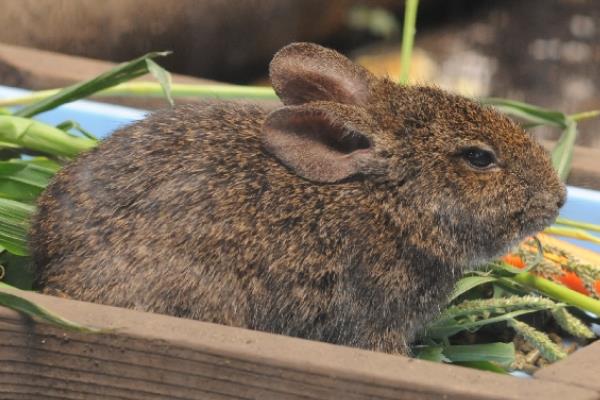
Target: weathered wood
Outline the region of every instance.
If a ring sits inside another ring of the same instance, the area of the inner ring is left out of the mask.
[[[536,378],[546,380],[557,382],[564,382],[575,385],[582,388],[588,388],[600,392],[600,340],[586,347],[577,351],[564,360],[546,367],[538,371],[535,375]]]
[[[20,314],[0,307],[0,398],[123,399],[366,399],[522,399],[590,399],[599,397],[598,391],[554,382],[517,378],[428,362],[242,329],[62,299],[31,293],[18,293],[70,319],[107,330],[101,334],[85,334],[68,332],[43,324],[35,323]]]

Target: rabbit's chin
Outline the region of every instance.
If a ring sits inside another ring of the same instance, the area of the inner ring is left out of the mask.
[[[511,251],[516,246],[523,240],[525,236],[523,237],[519,237],[504,243],[499,246],[495,248],[487,248],[485,252],[476,256],[471,258],[464,266],[468,270],[483,268],[487,263],[504,255]]]
[[[559,212],[545,210],[537,214],[532,213],[528,214],[527,219],[520,221],[518,228],[509,235],[503,236],[505,240],[499,240],[492,246],[488,243],[483,244],[478,248],[480,253],[475,255],[471,254],[471,259],[464,265],[468,268],[476,268],[485,264],[491,260],[502,256],[511,251],[525,239],[539,233],[545,228],[554,222]]]
[[[524,215],[525,217],[522,222],[519,234],[521,240],[526,237],[534,235],[540,232],[544,229],[552,224],[556,219],[558,215],[558,209],[539,208],[539,209],[530,210]]]

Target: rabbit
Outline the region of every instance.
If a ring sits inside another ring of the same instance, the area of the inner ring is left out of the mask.
[[[71,298],[390,353],[407,354],[419,331],[438,314],[463,271],[497,256],[552,222],[565,200],[565,191],[545,151],[517,124],[491,108],[434,87],[399,85],[386,78],[378,78],[333,50],[309,43],[293,43],[277,51],[269,67],[272,84],[283,105],[268,112],[258,105],[219,101],[159,111],[116,132],[93,150],[83,154],[57,174],[42,195],[30,232],[30,245],[37,271],[35,286],[46,293],[60,293]]]

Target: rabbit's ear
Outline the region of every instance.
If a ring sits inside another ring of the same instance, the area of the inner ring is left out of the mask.
[[[372,142],[362,129],[340,117],[339,111],[356,114],[355,107],[336,104],[333,112],[322,105],[308,105],[283,107],[270,113],[263,126],[262,136],[263,144],[268,151],[298,175],[308,180],[325,183],[333,183],[360,173],[374,172],[382,167],[375,155]]]
[[[271,82],[277,94],[285,105],[303,104],[312,101],[329,101],[347,104],[363,105],[367,103],[372,82],[376,79],[371,73],[335,51],[310,43],[293,43],[281,49],[274,57],[270,65],[270,74]]]

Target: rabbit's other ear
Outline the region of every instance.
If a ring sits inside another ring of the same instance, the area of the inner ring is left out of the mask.
[[[271,82],[277,94],[285,105],[294,105],[307,103],[311,101],[329,101],[347,104],[364,105],[368,102],[371,84],[377,79],[369,72],[335,51],[310,43],[293,43],[283,48],[276,53],[270,65],[270,74]]]
[[[356,123],[348,122],[348,115],[356,115],[361,112],[357,107],[335,104],[330,108],[316,104],[283,107],[270,113],[263,126],[262,138],[265,148],[279,160],[298,175],[308,180],[323,183],[337,182],[357,174],[377,173],[384,168],[384,163],[375,155],[370,132],[365,132],[367,124],[359,124],[364,126],[358,127]]]

